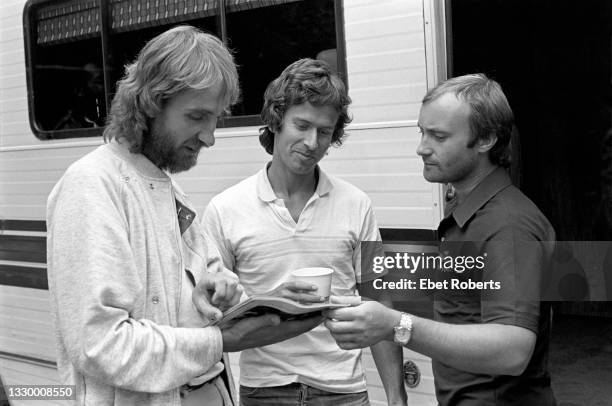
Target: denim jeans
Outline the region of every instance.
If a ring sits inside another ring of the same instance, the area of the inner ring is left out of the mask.
[[[257,388],[240,386],[240,405],[243,406],[370,406],[367,391],[355,393],[334,393],[325,391],[300,383],[292,383],[288,385],[272,387],[261,387]]]

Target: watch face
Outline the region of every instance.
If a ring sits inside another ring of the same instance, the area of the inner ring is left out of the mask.
[[[395,340],[399,342],[405,343],[409,338],[410,336],[410,332],[407,328],[403,327],[396,327],[395,332]]]

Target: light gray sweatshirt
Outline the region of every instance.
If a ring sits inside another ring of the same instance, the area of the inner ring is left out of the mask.
[[[64,383],[76,385],[77,405],[180,405],[179,387],[212,369],[218,372],[222,355],[221,331],[216,327],[192,328],[178,328],[181,287],[186,268],[191,270],[197,281],[204,270],[224,272],[217,251],[208,243],[197,220],[185,231],[182,242],[177,220],[175,198],[191,208],[184,195],[167,175],[141,154],[131,154],[123,144],[112,142],[100,147],[71,165],[49,196],[47,210],[47,251],[49,287],[56,328],[59,372]]]

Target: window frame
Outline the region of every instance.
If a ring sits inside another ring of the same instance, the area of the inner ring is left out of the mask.
[[[52,3],[56,0],[29,0],[24,4],[23,19],[23,30],[25,58],[27,97],[29,124],[32,132],[39,140],[47,140],[90,137],[102,136],[105,127],[54,130],[44,130],[37,124],[36,117],[34,86],[34,68],[33,63],[36,59],[36,47],[33,42],[37,36],[33,13],[40,5]],[[111,26],[112,21],[110,0],[98,0],[101,49],[106,111],[108,116],[110,112],[112,97],[111,91],[114,84],[110,80],[110,73],[113,59]],[[337,57],[338,74],[348,88],[348,82],[344,28],[344,15],[343,0],[333,0],[334,4],[335,34]],[[258,115],[227,116],[219,121],[217,128],[227,128],[264,125]],[[227,12],[226,0],[218,0],[217,24],[220,31],[215,33],[226,45],[228,41],[226,16]],[[193,20],[183,22],[188,24]]]

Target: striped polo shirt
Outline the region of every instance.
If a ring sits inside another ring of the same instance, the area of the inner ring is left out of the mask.
[[[319,179],[316,190],[305,206],[296,224],[282,200],[276,196],[268,179],[266,167],[256,174],[231,187],[213,198],[204,212],[203,221],[206,232],[218,248],[226,267],[237,273],[248,295],[264,293],[289,280],[291,271],[303,267],[328,267],[334,269],[331,295],[355,295],[356,284],[362,282],[360,267],[360,241],[381,241],[370,200],[366,194],[346,181],[327,175],[318,167]],[[366,390],[365,374],[361,359],[361,350],[346,351],[339,348],[326,328],[321,325],[309,332],[280,343],[243,351],[240,360],[241,373],[240,382],[243,386],[258,387],[278,386],[298,382],[331,392],[352,393]],[[363,281],[373,279],[376,275],[364,276]]]

